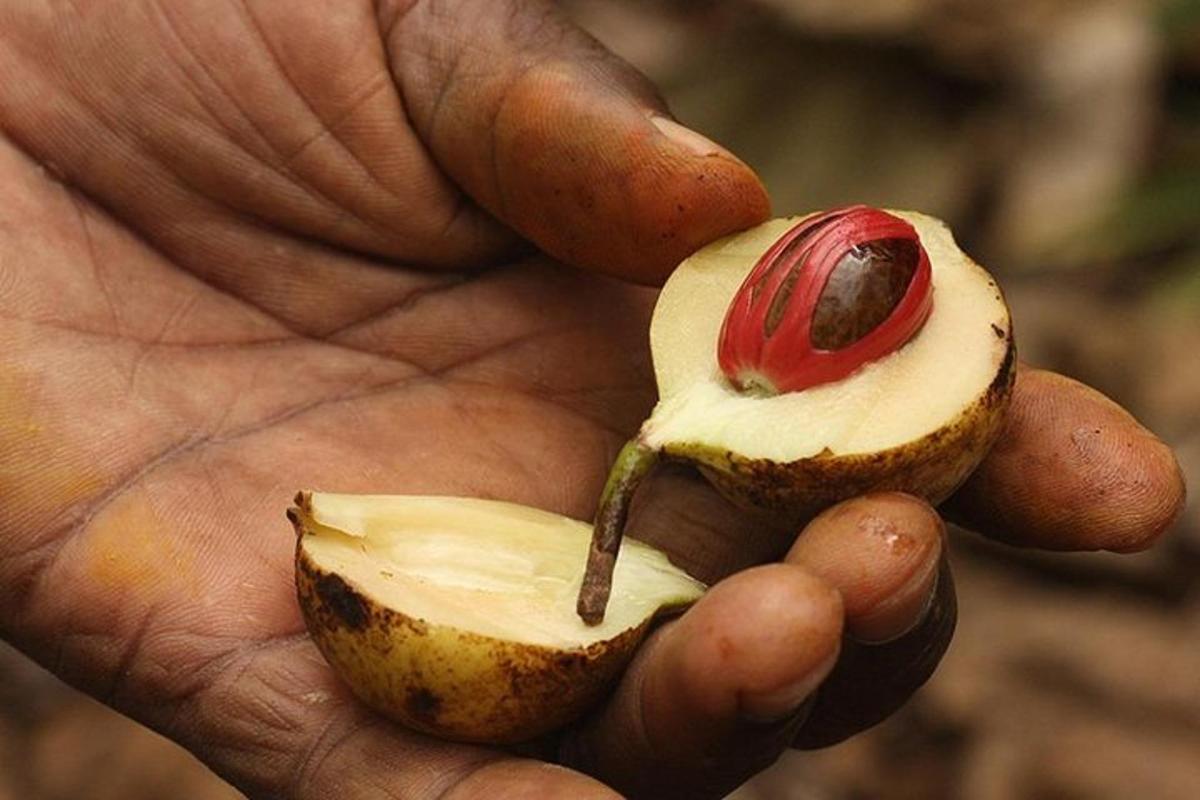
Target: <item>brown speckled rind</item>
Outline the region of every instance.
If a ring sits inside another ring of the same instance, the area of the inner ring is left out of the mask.
[[[529,740],[566,724],[591,707],[623,671],[650,625],[649,621],[610,640],[579,649],[565,650],[502,641],[419,620],[380,605],[339,576],[324,571],[312,561],[304,550],[304,514],[293,512],[289,514],[297,529],[296,580],[300,606],[313,641],[340,677],[366,705],[412,729],[455,741],[502,744]]]
[[[800,526],[837,502],[869,492],[895,490],[923,497],[936,506],[950,496],[979,464],[1000,434],[1015,378],[1015,346],[1009,330],[1005,355],[989,387],[949,424],[917,440],[890,449],[869,454],[836,456],[827,453],[787,463],[748,458],[700,443],[682,442],[669,443],[662,448],[667,457],[697,464],[719,491],[735,504],[752,511],[769,513],[772,517]]]

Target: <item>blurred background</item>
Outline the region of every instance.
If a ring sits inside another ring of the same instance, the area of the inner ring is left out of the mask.
[[[792,754],[734,796],[739,800],[1152,798],[1200,799],[1200,437],[1200,0],[569,0],[563,4],[583,25],[658,82],[679,118],[736,151],[765,177],[780,215],[853,202],[924,210],[949,220],[965,248],[1001,278],[1014,310],[1019,345],[1026,359],[1084,380],[1119,400],[1178,450],[1193,498],[1182,521],[1158,549],[1129,558],[1098,554],[1060,556],[1011,551],[956,532],[952,550],[960,596],[959,633],[939,674],[897,717],[828,752]],[[85,699],[0,645],[0,800],[220,799],[240,797],[175,746]]]

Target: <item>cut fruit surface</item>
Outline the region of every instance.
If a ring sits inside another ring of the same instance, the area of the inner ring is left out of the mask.
[[[639,542],[627,542],[615,567],[613,600],[603,626],[586,626],[573,611],[592,528],[583,522],[515,504],[470,498],[301,494],[289,515],[297,530],[296,578],[300,604],[312,637],[333,668],[366,704],[411,727],[449,739],[495,743],[521,741],[561,726],[590,706],[621,672],[658,613],[680,608],[699,598],[705,587],[671,564],[664,554]]]
[[[915,338],[892,354],[870,363],[848,378],[801,391],[765,397],[741,393],[731,386],[719,368],[715,346],[727,306],[756,259],[798,220],[777,219],[707,247],[679,266],[663,290],[651,328],[651,342],[661,401],[642,430],[641,440],[652,449],[678,441],[700,442],[747,458],[789,462],[826,452],[835,455],[879,452],[916,440],[946,424],[972,405],[992,382],[1009,346],[1009,310],[994,280],[959,250],[944,223],[917,213],[891,211],[914,226],[930,258],[934,295],[933,312]]]
[[[510,503],[453,497],[315,495],[311,499],[313,529],[301,544],[314,566],[339,576],[379,604],[425,622],[518,643],[558,648],[583,647],[640,626],[663,607],[687,603],[699,596],[703,586],[672,565],[662,553],[636,540],[627,540],[615,567],[611,611],[602,626],[585,626],[573,612],[592,526],[566,517]]]

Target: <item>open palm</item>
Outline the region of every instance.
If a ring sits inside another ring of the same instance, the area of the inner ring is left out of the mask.
[[[292,539],[282,511],[297,488],[500,497],[588,519],[611,459],[654,402],[645,332],[654,293],[616,278],[652,283],[694,246],[763,218],[767,205],[754,175],[729,155],[674,126],[641,79],[538,2],[97,2],[50,8],[30,0],[0,9],[0,348],[0,487],[0,632],[59,674],[189,747],[248,794],[281,797],[610,796],[584,775],[487,749],[440,743],[382,722],[348,697],[305,637],[291,583]],[[829,742],[879,719],[929,674],[953,627],[952,592],[935,577],[941,553],[940,522],[916,501],[893,497],[855,502],[778,565],[742,572],[653,638],[606,707],[576,728],[525,753],[565,762],[629,792],[697,797],[729,790],[794,742]],[[1051,375],[1023,373],[1012,435],[957,502],[961,514],[995,521],[994,533],[1054,547],[1140,548],[1162,530],[1179,506],[1178,478],[1169,452],[1103,399]],[[639,530],[709,581],[780,555],[765,522],[741,519],[693,477],[677,472],[660,481]],[[838,654],[843,624],[853,633],[908,633],[889,646],[849,649],[820,702],[801,709]],[[845,552],[878,519],[920,546],[905,552]],[[1064,508],[1101,474],[1115,482],[1111,505]],[[1053,449],[1085,416],[1106,426],[1071,455]],[[898,678],[855,684],[865,662]],[[1048,479],[1017,482],[1033,456]],[[591,271],[571,270],[521,242]]]

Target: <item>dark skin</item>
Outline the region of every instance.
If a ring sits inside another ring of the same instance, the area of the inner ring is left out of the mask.
[[[796,534],[734,512],[693,475],[670,468],[648,488],[631,533],[653,540],[716,587],[690,611],[652,636],[607,704],[588,719],[535,749],[566,768],[513,752],[433,741],[379,719],[348,696],[306,638],[292,591],[290,533],[282,512],[296,488],[495,496],[584,518],[592,515],[608,463],[654,402],[644,334],[655,293],[608,276],[655,285],[686,252],[769,215],[764,191],[753,173],[729,154],[652,116],[666,112],[644,80],[540,2],[148,2],[15,0],[0,7],[0,398],[0,634],[68,681],[179,742],[253,798],[340,798],[718,796],[760,770],[791,744],[828,744],[882,718],[931,672],[953,626],[951,582],[937,579],[943,552],[942,521],[919,500],[891,494],[851,501],[821,517],[778,564]],[[1017,544],[1064,549],[1140,550],[1166,529],[1182,504],[1182,481],[1171,452],[1116,405],[1066,378],[1022,371],[1004,441],[950,506],[957,518]],[[848,653],[818,699],[810,700],[843,652]]]

